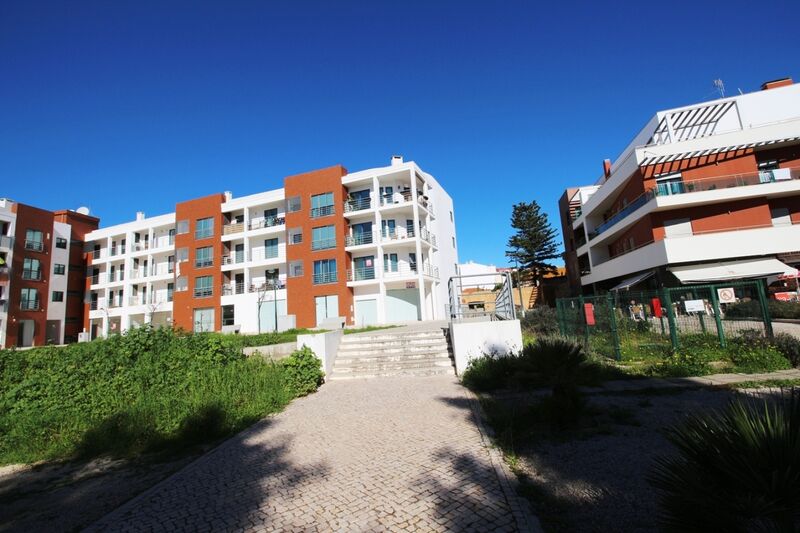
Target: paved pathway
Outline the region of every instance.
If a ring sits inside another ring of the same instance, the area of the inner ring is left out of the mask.
[[[467,394],[452,376],[418,378],[388,378],[331,382],[314,395],[293,402],[282,414],[267,418],[99,521],[89,530],[297,531],[513,531],[529,529],[525,513],[499,463],[497,452],[488,449],[473,417]]]

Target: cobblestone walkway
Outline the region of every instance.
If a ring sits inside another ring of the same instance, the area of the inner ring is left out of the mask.
[[[94,524],[89,530],[294,531],[515,531],[526,528],[517,498],[513,497],[507,479],[501,473],[476,426],[465,391],[452,376],[418,378],[389,378],[332,382],[310,397],[295,401],[284,412],[259,423]]]

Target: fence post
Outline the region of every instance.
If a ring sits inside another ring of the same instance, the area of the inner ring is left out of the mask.
[[[710,291],[711,293],[712,306],[717,329],[720,346],[724,349],[726,346],[726,340],[723,326],[720,314],[720,309],[716,286],[713,284]]]
[[[663,298],[666,304],[667,315],[670,333],[671,343],[674,351],[678,349],[678,340],[674,314],[670,290],[667,288],[663,288]]]
[[[585,301],[583,295],[579,295],[579,313],[583,320],[584,326],[584,332],[585,346],[588,350],[589,342],[589,327],[588,322],[586,318]]]
[[[566,329],[564,324],[563,309],[563,301],[560,299],[556,300],[557,318],[559,329],[562,336],[566,336]]]
[[[764,321],[765,329],[767,337],[771,339],[774,335],[771,318],[768,306],[764,279],[757,279],[757,287],[762,310],[762,317]]]
[[[614,304],[614,299],[611,294],[607,294],[607,307],[609,312],[611,333],[614,346],[614,354],[617,361],[621,361],[621,352],[620,341],[617,328],[616,315],[616,307]]]

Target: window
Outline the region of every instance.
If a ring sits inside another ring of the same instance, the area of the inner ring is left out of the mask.
[[[265,258],[269,259],[272,258],[278,258],[279,254],[278,244],[279,242],[277,238],[270,239],[265,239],[264,244],[265,254]]]
[[[313,283],[318,284],[335,283],[337,280],[336,263],[336,259],[325,259],[327,260],[314,261],[313,268],[314,268],[313,277]]]
[[[205,308],[203,309],[195,309],[193,318],[194,320],[193,324],[195,332],[208,332],[214,330],[214,308]]]
[[[311,218],[317,218],[334,214],[333,196],[333,192],[323,193],[324,194],[314,195],[311,198]]]
[[[185,248],[181,248],[177,249],[176,253],[177,257],[177,261],[180,262],[188,261],[188,259],[189,251],[187,247],[183,247]]]
[[[456,242],[455,237],[450,238],[452,239],[452,245],[454,249],[456,246]]]
[[[264,222],[265,226],[269,227],[277,225],[278,221],[278,208],[270,208],[263,211]]]
[[[235,324],[234,311],[234,305],[227,305],[222,307],[222,326],[231,326]]]
[[[391,239],[396,238],[396,223],[394,219],[385,219],[381,221],[382,227],[382,234],[384,238],[389,238]]]
[[[170,245],[174,245],[176,230],[173,228],[169,230],[168,239],[168,244]]]
[[[303,264],[302,260],[295,261],[289,262],[288,277],[301,277],[304,275]]]
[[[681,194],[688,191],[685,190],[682,175],[679,171],[678,173],[669,174],[656,178],[656,192],[658,196],[677,194]],[[627,207],[627,198],[623,203],[622,208]]]
[[[185,276],[181,276],[176,278],[176,282],[175,289],[176,292],[180,292],[187,291],[188,289],[188,278]]]
[[[296,212],[301,210],[301,196],[295,196],[293,197],[287,198],[286,203],[286,208],[287,212]]]
[[[52,301],[55,302],[63,302],[64,300],[64,292],[62,291],[53,291],[52,294]]]
[[[24,246],[26,250],[31,250],[40,252],[44,250],[43,237],[43,232],[38,230],[26,229],[26,236]]]
[[[772,222],[773,226],[790,226],[792,225],[790,213],[788,208],[784,207],[780,207],[776,208],[771,208],[771,214]]]
[[[22,278],[28,280],[41,280],[41,264],[38,259],[28,258],[24,258],[23,267]]]
[[[198,298],[203,297],[207,297],[212,296],[213,292],[213,276],[200,276],[195,279],[194,297]]]
[[[454,222],[454,218],[453,211],[449,211],[449,214],[451,222]]]
[[[174,294],[175,288],[175,287],[174,283],[168,283],[167,286],[167,301],[172,303]]]
[[[413,272],[417,273],[417,266],[416,253],[409,253],[409,262],[410,268]]]
[[[54,274],[57,275],[64,275],[66,270],[66,268],[64,264],[60,264],[56,263],[55,265],[54,263]]]
[[[290,245],[294,245],[302,243],[302,228],[293,228],[288,231],[288,242]]]
[[[20,309],[25,310],[35,310],[39,309],[39,301],[38,290],[34,288],[21,288],[21,294]]]
[[[66,249],[68,246],[68,240],[64,238],[60,237],[56,237],[56,248]]]
[[[399,265],[398,262],[398,256],[395,252],[391,254],[384,254],[384,272],[398,272]]]
[[[334,248],[336,245],[335,230],[335,226],[329,225],[330,226],[317,227],[312,229],[312,250],[320,250]]]
[[[214,222],[212,217],[207,217],[209,218],[198,219],[196,223],[195,235],[195,239],[199,239],[208,238],[213,235],[213,222]]]
[[[195,255],[195,267],[199,268],[208,267],[213,265],[213,247],[209,246],[207,247],[197,248]]]
[[[185,234],[189,232],[189,224],[188,220],[180,220],[182,221],[178,221],[176,225],[176,229],[175,233],[178,234]]]

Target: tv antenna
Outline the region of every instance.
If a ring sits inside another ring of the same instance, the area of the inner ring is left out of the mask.
[[[719,93],[721,98],[725,98],[725,89],[723,81],[720,79],[715,79],[714,81],[713,79],[713,84],[716,89]]]

